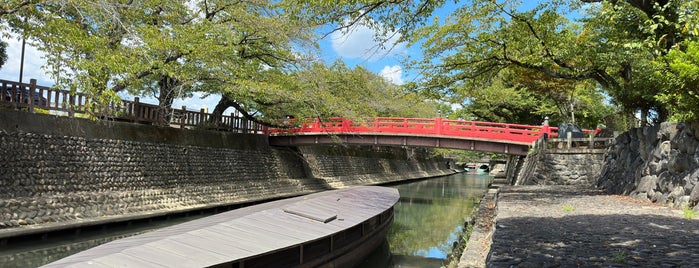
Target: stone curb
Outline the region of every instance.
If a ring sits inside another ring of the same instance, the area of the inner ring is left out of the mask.
[[[489,254],[493,236],[495,229],[495,218],[497,214],[497,203],[499,191],[499,188],[491,188],[484,196],[479,205],[473,230],[470,236],[465,249],[461,256],[457,267],[462,268],[481,267],[485,267]]]

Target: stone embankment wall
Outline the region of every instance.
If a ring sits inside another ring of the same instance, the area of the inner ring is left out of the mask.
[[[304,194],[336,187],[363,184],[374,184],[414,178],[450,174],[446,161],[424,157],[412,157],[412,152],[400,149],[327,147],[289,148],[273,148],[268,145],[265,136],[167,128],[124,123],[83,120],[0,110],[0,238],[81,226],[143,218],[200,209]]]
[[[585,185],[594,186],[596,177],[602,168],[604,158],[604,154],[600,153],[590,153],[584,150],[549,149],[540,151],[530,154],[525,160],[524,165],[519,174],[515,183],[517,185]]]
[[[356,185],[367,185],[449,175],[455,172],[449,168],[447,160],[440,159],[435,161],[430,160],[430,156],[423,153],[419,150],[390,147],[380,147],[373,150],[359,151],[336,146],[337,147],[303,147],[299,149],[308,163],[314,177],[321,179],[333,188],[339,188]]]
[[[665,203],[674,207],[691,206],[696,209],[699,201],[699,122],[692,123],[663,123],[657,126],[634,129],[618,136],[606,154],[604,167],[597,179],[597,186],[611,193],[630,195],[634,197],[661,203]]]
[[[595,185],[595,178],[601,170],[604,158],[604,154],[580,154],[558,153],[551,153],[545,152],[540,155],[533,172],[526,181],[520,182],[520,184],[525,184],[532,185],[536,184],[541,185]]]

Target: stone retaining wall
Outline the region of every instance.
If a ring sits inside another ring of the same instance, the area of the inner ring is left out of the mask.
[[[680,207],[688,205],[698,210],[699,194],[699,147],[699,122],[692,123],[664,123],[651,127],[633,129],[617,137],[607,153],[605,159],[605,165],[597,181],[597,186],[611,193],[631,195],[637,198],[668,204],[674,207]]]
[[[435,161],[428,160],[428,156],[421,155],[413,149],[388,148],[381,148],[381,152],[370,150],[361,151],[357,150],[349,150],[340,146],[321,151],[316,147],[305,147],[300,149],[308,163],[314,177],[323,179],[330,187],[337,188],[358,185],[368,185],[414,179],[449,175],[455,172],[449,168],[447,161],[439,159]]]
[[[595,177],[599,174],[603,164],[604,155],[588,153],[582,154],[575,154],[559,152],[547,152],[543,151],[529,156],[524,160],[530,162],[525,164],[525,168],[521,171],[516,184],[521,185],[595,185]]]
[[[0,114],[0,221],[0,238],[37,232],[132,219],[151,217],[165,214],[309,193],[342,186],[381,183],[450,173],[444,160],[410,159],[408,151],[401,149],[322,147],[313,147],[294,149],[269,147],[265,136],[179,129],[112,122],[107,123],[2,110]]]
[[[535,170],[527,184],[550,185],[595,185],[594,179],[599,173],[602,167],[604,156],[603,154],[578,154],[556,153],[543,153],[540,158]]]

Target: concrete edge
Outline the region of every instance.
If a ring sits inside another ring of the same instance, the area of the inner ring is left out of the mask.
[[[463,253],[460,258],[457,267],[461,268],[480,267],[486,267],[494,232],[497,212],[497,204],[499,192],[499,188],[490,188],[481,201],[479,205],[474,226]]]

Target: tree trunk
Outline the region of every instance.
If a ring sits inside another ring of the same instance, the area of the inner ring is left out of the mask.
[[[212,116],[210,120],[213,123],[220,122],[224,111],[230,107],[233,107],[234,103],[234,101],[229,98],[225,95],[222,95],[221,99],[219,101],[212,112]]]
[[[167,76],[162,76],[158,82],[159,90],[158,102],[159,101],[157,112],[157,120],[156,124],[161,125],[167,125],[170,121],[172,114],[172,105],[176,96],[176,87],[179,86],[179,82],[175,79]]]

